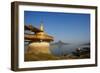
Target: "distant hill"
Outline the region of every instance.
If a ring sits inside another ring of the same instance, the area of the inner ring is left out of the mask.
[[[71,43],[66,43],[60,40],[60,41],[53,43],[50,44],[52,45],[69,45]]]

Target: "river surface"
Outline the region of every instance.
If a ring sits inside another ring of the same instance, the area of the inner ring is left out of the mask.
[[[63,46],[55,45],[51,45],[50,48],[51,53],[55,55],[61,55],[66,54],[64,55],[68,54],[72,54],[72,52],[75,52],[77,48],[80,48],[81,49],[85,47],[91,47],[88,45],[61,45]]]

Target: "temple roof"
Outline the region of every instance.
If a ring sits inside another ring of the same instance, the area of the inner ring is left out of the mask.
[[[25,26],[25,29],[30,30],[33,32],[36,32],[33,34],[25,34],[25,40],[38,41],[49,41],[47,42],[53,41],[53,37],[49,35],[44,32],[44,28],[42,24],[40,25],[40,29],[32,26],[31,27],[27,26],[29,27]]]
[[[26,25],[24,26],[25,30],[28,30],[34,32],[41,32],[41,30],[31,25]]]
[[[40,40],[45,41],[50,41],[48,42],[53,41],[53,37],[48,35],[47,34],[43,32],[40,32],[33,35],[31,34],[26,34],[25,37],[26,40],[38,41],[42,41]]]

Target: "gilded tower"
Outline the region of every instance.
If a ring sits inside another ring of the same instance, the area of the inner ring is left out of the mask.
[[[39,30],[37,32],[35,28],[34,34],[30,35],[26,35],[25,38],[26,40],[30,40],[32,42],[28,45],[28,49],[27,47],[29,53],[34,53],[38,54],[39,53],[50,53],[49,49],[50,47],[50,42],[52,42],[54,38],[46,33],[44,30],[44,27],[42,22],[40,25],[40,28],[36,28]]]

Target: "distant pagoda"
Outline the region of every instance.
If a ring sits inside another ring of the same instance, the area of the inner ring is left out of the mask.
[[[40,28],[33,27],[32,25],[26,26],[25,24],[25,30],[29,30],[35,33],[33,34],[25,34],[25,40],[31,41],[31,42],[28,46],[27,50],[29,50],[26,52],[33,53],[50,53],[49,49],[50,47],[50,42],[52,42],[54,38],[51,36],[45,33],[44,30],[43,23],[42,25],[41,23]]]

